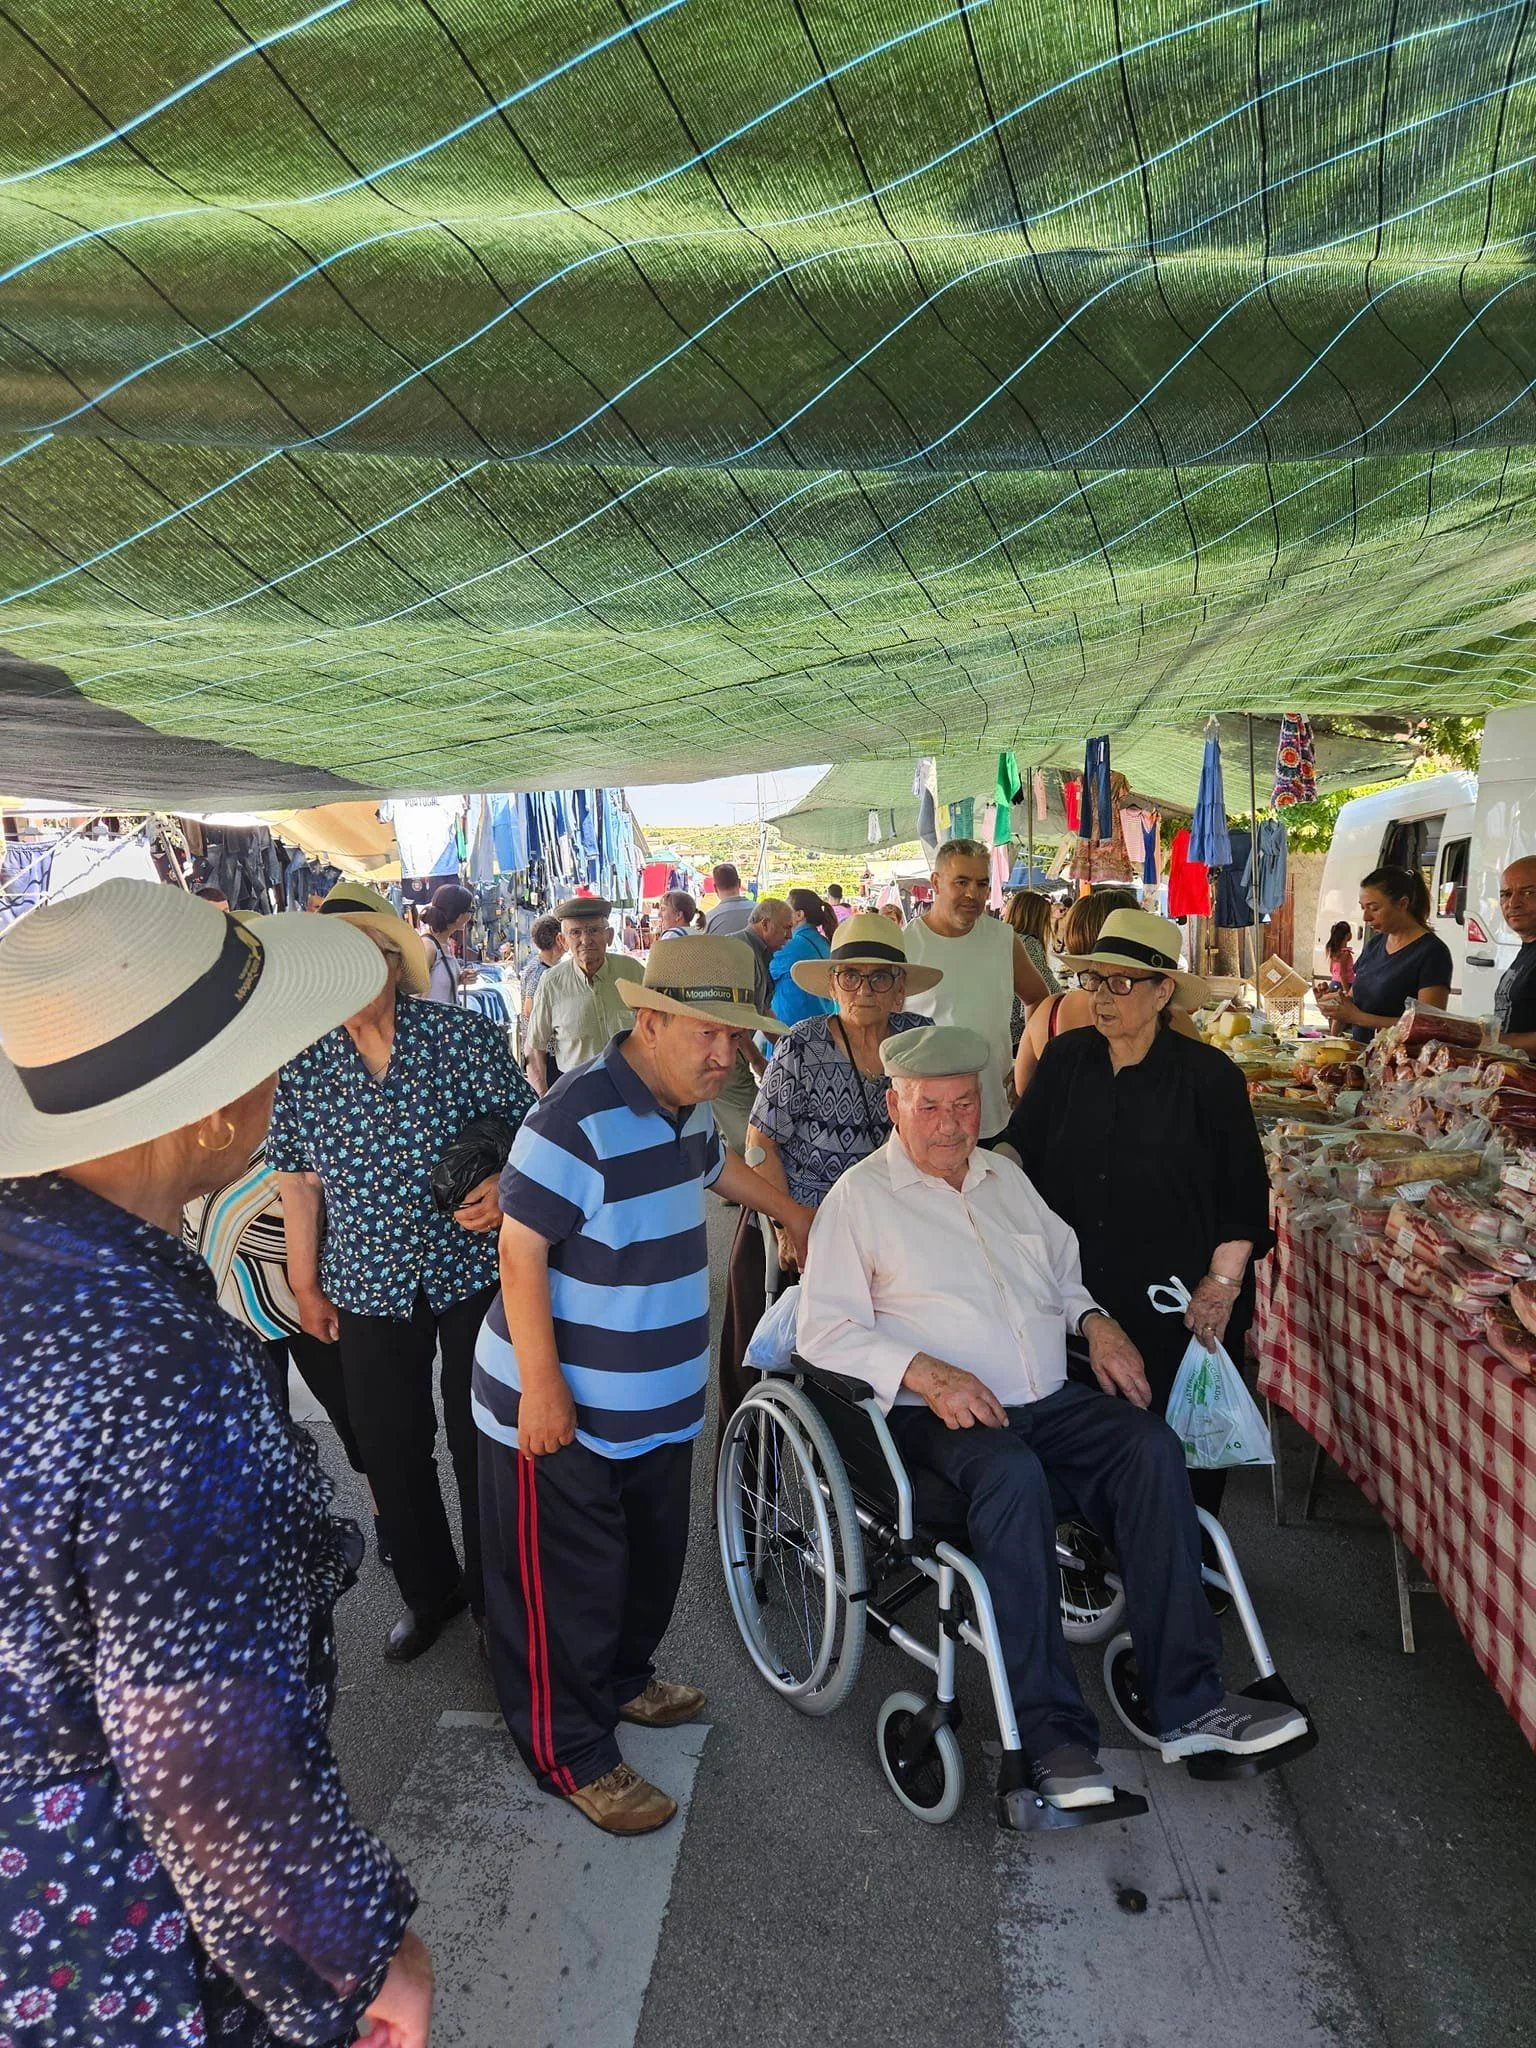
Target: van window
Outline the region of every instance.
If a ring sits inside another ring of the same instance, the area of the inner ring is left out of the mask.
[[[1438,884],[1435,895],[1435,910],[1438,917],[1452,919],[1459,924],[1464,923],[1470,859],[1470,838],[1462,838],[1445,843],[1441,853]]]
[[[1425,817],[1392,820],[1384,831],[1378,865],[1399,867],[1423,875],[1427,883],[1434,873],[1436,857],[1445,820],[1445,813]]]

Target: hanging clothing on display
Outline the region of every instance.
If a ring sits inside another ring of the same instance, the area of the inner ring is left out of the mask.
[[[995,801],[1005,821],[1009,819],[1012,805],[1024,799],[1024,788],[1016,757],[1012,752],[1004,751],[998,757],[995,792]]]
[[[1037,822],[1043,823],[1047,820],[1048,812],[1047,786],[1044,771],[1036,767],[1031,778],[1036,818]]]
[[[872,844],[880,844],[882,835],[881,819],[878,810],[871,809],[868,813],[867,822],[867,843]]]
[[[1142,814],[1143,844],[1141,866],[1141,879],[1144,885],[1156,886],[1160,880],[1160,833],[1161,815],[1153,810]]]
[[[1130,792],[1126,777],[1118,772],[1107,774],[1107,789],[1095,791],[1095,809],[1104,817],[1107,828],[1103,834],[1084,835],[1080,832],[1072,847],[1069,871],[1075,880],[1099,883],[1130,883],[1134,872],[1121,822]],[[1083,818],[1088,819],[1089,807],[1085,801]]]
[[[1208,867],[1226,868],[1231,865],[1232,858],[1229,844],[1218,721],[1212,717],[1207,723],[1203,759],[1191,830],[1191,854]]]
[[[999,808],[995,802],[987,802],[982,807],[978,836],[983,844],[990,848],[996,844],[996,830]]]
[[[1288,839],[1285,825],[1279,817],[1271,816],[1261,820],[1258,830],[1258,883],[1260,912],[1264,915],[1272,915],[1281,909],[1287,897]]]
[[[1075,834],[1079,830],[1081,814],[1081,784],[1078,778],[1067,776],[1062,778],[1062,793],[1067,827],[1068,831]]]
[[[1281,719],[1278,741],[1272,802],[1276,810],[1317,799],[1314,741],[1309,719],[1298,714],[1284,714]]]
[[[1211,911],[1211,901],[1208,868],[1190,858],[1191,831],[1186,827],[1174,835],[1169,853],[1168,913],[1171,918],[1208,917]]]
[[[29,841],[6,843],[0,878],[0,929],[43,901],[49,892],[54,847]]]
[[[1005,907],[1005,893],[1012,864],[1009,848],[1003,844],[993,847],[990,863],[990,874],[989,909],[1001,914]]]
[[[974,798],[966,797],[950,805],[951,825],[950,837],[960,839],[974,838]]]
[[[1114,829],[1114,806],[1112,793],[1109,737],[1104,735],[1087,740],[1081,814],[1077,830],[1083,839],[1102,840],[1112,837]]]
[[[1249,926],[1253,923],[1252,886],[1252,836],[1246,829],[1229,829],[1230,861],[1219,870],[1215,898],[1215,921],[1219,927],[1231,929]]]
[[[939,842],[940,825],[938,811],[936,760],[930,755],[917,759],[912,792],[918,798],[917,837],[931,857]]]

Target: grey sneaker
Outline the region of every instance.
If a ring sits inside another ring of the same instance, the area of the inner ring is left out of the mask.
[[[1198,1718],[1161,1737],[1161,1753],[1165,1762],[1214,1751],[1250,1756],[1276,1748],[1307,1732],[1307,1722],[1299,1710],[1291,1705],[1227,1693],[1217,1705]]]
[[[1031,1780],[1037,1794],[1049,1804],[1063,1810],[1113,1803],[1115,1792],[1113,1784],[1096,1755],[1087,1746],[1067,1744],[1058,1747],[1032,1764]]]

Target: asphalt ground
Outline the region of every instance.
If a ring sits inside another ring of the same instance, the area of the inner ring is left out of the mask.
[[[769,1693],[745,1658],[727,1605],[714,1539],[707,1462],[695,1467],[693,1545],[662,1668],[709,1690],[709,1725],[639,2023],[614,2048],[688,2048],[729,2040],[750,2048],[839,2040],[854,2047],[960,2039],[1032,2044],[1028,1990],[1021,1998],[1018,1897],[1047,1880],[1018,1864],[1032,1844],[998,1834],[990,1811],[992,1718],[978,1658],[961,1658],[967,1799],[948,1827],[921,1827],[895,1803],[874,1756],[874,1714],[888,1691],[922,1685],[918,1666],[871,1640],[857,1689],[842,1711],[819,1721],[800,1718]],[[1536,1760],[1433,1594],[1414,1598],[1418,1654],[1401,1652],[1390,1537],[1355,1488],[1326,1467],[1314,1521],[1275,1528],[1267,1472],[1234,1474],[1225,1517],[1278,1666],[1322,1731],[1319,1748],[1264,1782],[1263,1796],[1289,1837],[1291,1914],[1326,1930],[1363,1996],[1325,2037],[1349,2048],[1424,2048],[1429,2042],[1536,2045]],[[338,1612],[342,1682],[332,1735],[358,1813],[377,1827],[436,1737],[443,1713],[493,1712],[495,1701],[466,1619],[415,1665],[397,1669],[379,1656],[399,1598],[373,1556]],[[1147,1964],[1108,1908],[1088,1954],[1110,1976]],[[316,1428],[343,1507],[365,1519],[366,1502],[322,1420]],[[1294,1515],[1299,1509],[1311,1446],[1289,1422],[1283,1436]],[[1080,1651],[1079,1669],[1110,1744],[1125,1744],[1099,1685],[1096,1652]],[[734,1216],[711,1204],[710,1234],[718,1304]],[[1109,2004],[1094,2048],[1138,2048],[1147,2036],[1109,2019]],[[1242,1682],[1240,1633],[1228,1622],[1229,1676]],[[1213,2037],[1192,2012],[1188,2048]]]

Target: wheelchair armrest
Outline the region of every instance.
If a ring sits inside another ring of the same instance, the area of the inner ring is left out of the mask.
[[[824,1392],[846,1402],[852,1406],[875,1398],[873,1388],[865,1382],[847,1375],[836,1373],[814,1365],[798,1353],[792,1355],[792,1369],[802,1373]]]

